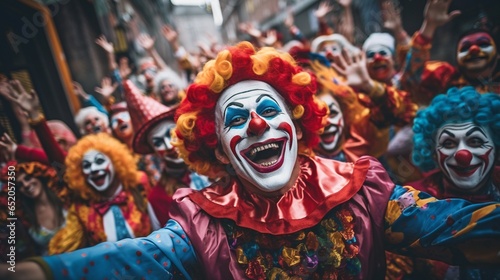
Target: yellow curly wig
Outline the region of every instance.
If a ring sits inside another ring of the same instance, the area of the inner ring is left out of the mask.
[[[115,174],[122,184],[124,190],[128,190],[137,186],[140,178],[140,174],[137,169],[136,160],[128,147],[113,137],[106,133],[100,133],[95,135],[88,135],[80,139],[69,151],[65,161],[66,170],[65,175],[65,180],[72,191],[81,198],[87,200],[101,200],[102,198],[99,192],[89,186],[84,177],[82,169],[82,163],[83,155],[88,151],[93,149],[99,151],[108,156],[111,160],[115,170]]]

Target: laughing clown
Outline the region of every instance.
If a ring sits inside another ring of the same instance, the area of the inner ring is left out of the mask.
[[[149,186],[140,185],[140,179],[143,175],[137,170],[134,157],[126,146],[106,133],[101,133],[82,138],[70,150],[65,161],[66,170],[65,177],[70,192],[77,197],[68,210],[66,225],[54,236],[49,245],[49,254],[73,251],[80,248],[91,246],[106,241],[115,241],[125,238],[148,235],[152,231],[160,227],[153,211],[146,198],[146,192]]]
[[[71,253],[35,259],[17,266],[14,277],[22,277],[26,272],[43,279],[49,275],[57,279],[85,277],[86,273],[95,277],[119,278],[134,277],[177,279],[181,274],[188,279],[277,279],[300,278],[355,279],[382,278],[385,271],[384,249],[404,249],[407,254],[429,255],[451,262],[500,263],[500,257],[496,255],[500,247],[500,229],[492,226],[500,222],[500,204],[472,204],[464,200],[441,201],[408,187],[394,185],[380,163],[370,157],[362,157],[354,163],[345,163],[311,156],[311,148],[318,143],[318,135],[328,111],[324,103],[315,98],[315,77],[297,67],[290,55],[268,48],[257,50],[247,41],[219,52],[216,59],[207,63],[176,111],[178,146],[186,162],[202,174],[219,176],[226,172],[228,180],[219,181],[200,191],[184,188],[177,190],[171,210],[171,218],[165,227],[144,238],[128,239],[112,243],[108,242]],[[472,249],[466,241],[477,242]]]
[[[414,140],[413,159],[417,166],[426,171],[437,169],[422,181],[411,185],[439,198],[460,197],[476,202],[491,201],[500,201],[500,191],[498,179],[494,180],[494,173],[500,140],[498,132],[500,128],[500,96],[493,93],[481,95],[472,87],[465,87],[461,89],[452,88],[446,95],[440,95],[433,99],[431,105],[417,115],[414,125]]]

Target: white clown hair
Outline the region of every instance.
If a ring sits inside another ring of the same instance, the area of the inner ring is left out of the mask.
[[[354,55],[358,54],[360,52],[359,48],[356,47],[349,42],[343,35],[337,34],[332,34],[330,35],[325,35],[319,36],[314,39],[311,44],[311,52],[316,53],[320,50],[322,44],[330,42],[337,42],[340,46],[342,49],[346,50],[348,54]]]
[[[390,49],[390,50],[393,54],[395,50],[395,40],[393,36],[388,33],[372,33],[365,41],[362,47],[363,50],[366,51],[372,47],[377,46],[384,46]]]
[[[85,124],[84,124],[86,116],[90,114],[91,113],[93,113],[99,116],[104,122],[107,128],[108,126],[109,128],[109,123],[108,116],[102,112],[97,109],[97,108],[93,106],[89,106],[87,107],[81,108],[75,116],[74,119],[75,123],[77,126],[79,130],[80,134],[84,135],[85,133]]]
[[[187,83],[183,81],[183,80],[180,75],[178,75],[175,71],[170,68],[165,68],[158,72],[154,79],[154,94],[158,94],[160,90],[160,86],[163,81],[168,80],[172,85],[176,86],[179,90],[183,90],[187,87]]]

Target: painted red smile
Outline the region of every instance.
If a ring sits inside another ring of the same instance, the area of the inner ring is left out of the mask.
[[[468,177],[472,175],[481,165],[482,164],[476,164],[478,165],[473,165],[466,167],[455,166],[449,165],[450,169],[454,171],[459,177]]]
[[[267,173],[272,172],[280,168],[284,161],[284,151],[286,144],[287,138],[281,138],[279,139],[271,139],[265,142],[255,144],[246,149],[241,152],[242,157],[246,159],[255,170],[262,173]]]

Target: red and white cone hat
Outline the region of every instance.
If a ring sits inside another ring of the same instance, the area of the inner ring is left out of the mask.
[[[134,152],[141,154],[147,154],[154,153],[154,149],[148,143],[147,138],[149,131],[158,123],[164,120],[169,119],[174,120],[175,107],[168,107],[150,97],[146,96],[137,88],[133,82],[129,80],[125,80],[123,85],[125,98],[135,133],[132,145]]]

